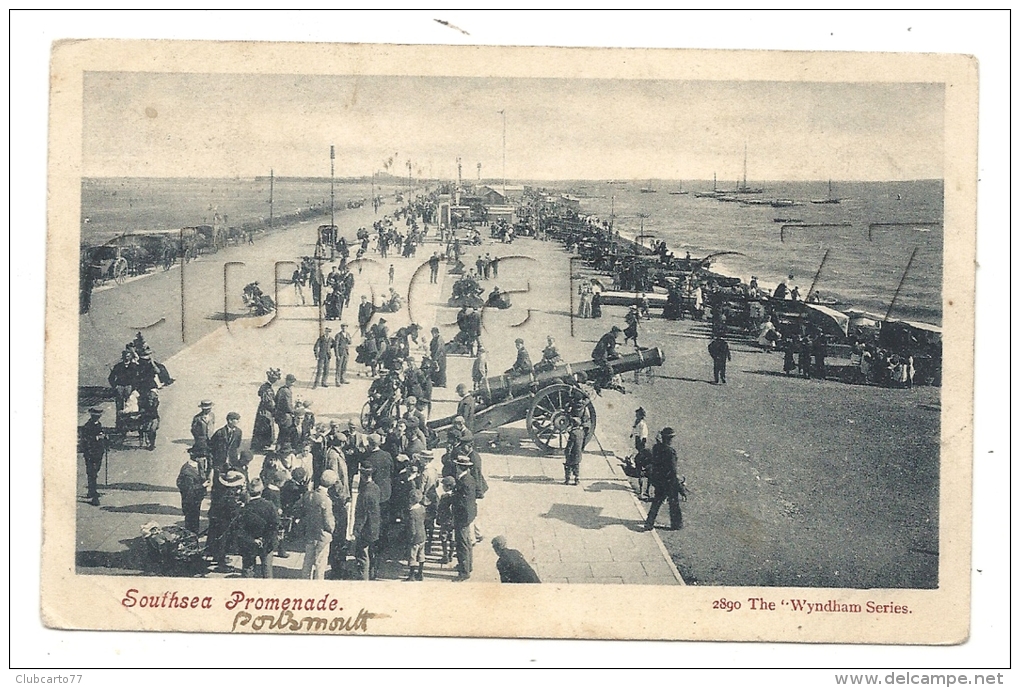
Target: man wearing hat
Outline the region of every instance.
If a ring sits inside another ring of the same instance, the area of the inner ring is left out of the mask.
[[[650,506],[647,518],[644,525],[644,530],[653,530],[659,509],[664,501],[668,501],[669,505],[671,530],[676,530],[682,528],[682,513],[680,507],[680,480],[677,474],[678,460],[676,451],[671,445],[676,432],[670,427],[664,427],[660,434],[660,438],[653,447],[649,469],[650,481],[654,490],[654,498]]]
[[[339,330],[335,336],[332,345],[336,357],[335,372],[335,385],[347,384],[346,375],[346,371],[349,359],[349,349],[353,339],[347,329],[347,325],[342,323]]]
[[[359,467],[360,479],[355,508],[353,532],[355,545],[355,553],[359,568],[359,574],[363,580],[371,580],[376,578],[378,563],[378,545],[381,533],[382,518],[380,497],[381,493],[380,488],[374,481],[374,468],[366,462]]]
[[[209,441],[209,445],[213,467],[219,469],[227,464],[236,462],[239,455],[242,439],[242,432],[239,426],[240,416],[237,412],[231,411],[226,415],[226,424],[215,432]]]
[[[177,478],[176,484],[181,495],[182,510],[186,528],[197,535],[199,530],[201,507],[207,491],[207,475],[203,472],[195,455],[193,447],[188,449],[188,460],[182,465]]]
[[[137,375],[137,363],[131,348],[125,348],[122,352],[122,360],[113,366],[108,377],[108,382],[115,392],[116,408],[118,412],[123,411],[126,402],[134,388]]]
[[[519,550],[508,548],[505,536],[497,536],[492,539],[492,546],[498,558],[496,564],[500,577],[501,583],[525,584],[541,582],[537,574],[524,557]]]
[[[277,390],[275,404],[275,419],[278,427],[277,442],[278,447],[287,444],[293,446],[297,443],[298,438],[295,429],[294,421],[295,403],[293,389],[296,378],[293,374],[286,374],[284,385]]]
[[[313,352],[316,358],[317,364],[313,388],[320,386],[328,387],[328,374],[329,366],[332,355],[333,342],[331,335],[331,328],[326,327],[316,341],[313,347]]]
[[[247,497],[247,482],[243,473],[233,468],[223,467],[215,469],[210,498],[209,525],[207,536],[207,551],[221,572],[227,571],[227,555],[232,548],[231,537],[235,524]]]
[[[517,348],[517,357],[513,366],[505,374],[517,377],[530,375],[533,371],[533,366],[529,355],[526,349],[524,340],[519,338],[514,341]]]
[[[330,545],[336,525],[333,513],[333,505],[328,493],[329,489],[339,478],[336,472],[327,470],[323,473],[315,490],[304,495],[300,511],[305,540],[305,556],[303,566],[303,578],[321,580],[325,578],[326,567]]]
[[[85,463],[88,487],[87,496],[93,506],[100,506],[97,482],[100,469],[108,447],[108,438],[100,419],[103,409],[93,406],[89,411],[90,417],[79,430],[80,444]]]
[[[249,486],[250,499],[237,517],[237,545],[242,558],[242,576],[248,578],[273,578],[273,556],[278,544],[279,515],[276,506],[268,500],[263,498],[264,487],[261,479],[255,478]],[[260,562],[256,569],[256,560]]]
[[[392,482],[395,469],[395,462],[392,455],[380,447],[380,440],[378,435],[373,434],[368,436],[368,453],[363,462],[373,468],[373,481],[378,487],[380,491],[379,501],[383,532],[379,536],[385,538],[385,530],[390,520],[390,510],[389,506],[392,492]]]
[[[454,461],[456,468],[456,482],[452,504],[454,520],[455,544],[459,575],[455,580],[459,582],[469,579],[472,571],[473,549],[475,537],[472,525],[477,515],[477,487],[471,472],[472,462],[468,456],[458,456]]]
[[[209,460],[211,453],[209,443],[215,418],[212,410],[214,405],[210,399],[200,401],[200,411],[193,418],[191,426],[191,432],[194,440],[191,453],[198,463],[200,468],[207,480],[211,472],[211,464]]]

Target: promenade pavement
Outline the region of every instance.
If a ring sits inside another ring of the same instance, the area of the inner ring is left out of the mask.
[[[163,361],[177,382],[161,391],[161,426],[155,451],[132,448],[112,450],[100,479],[101,507],[86,503],[84,465],[79,457],[76,536],[78,574],[160,575],[148,556],[140,527],[151,521],[164,525],[183,522],[175,478],[190,446],[190,423],[201,399],[214,399],[217,429],[229,411],[239,411],[247,447],[264,371],[273,366],[297,376],[296,398],[310,401],[318,422],[358,420],[372,378],[351,356],[348,386],[311,389],[316,364],[311,350],[322,326],[338,330],[338,322],[322,322],[306,287],[307,305],[302,306],[290,284],[279,284],[279,308],[274,317],[242,318],[239,303],[228,304],[228,317],[217,327]],[[600,446],[620,451],[620,427],[612,436],[589,445],[583,461],[580,486],[563,486],[562,456],[540,454],[520,423],[478,436],[489,491],[479,503],[479,527],[485,539],[475,547],[474,581],[498,581],[490,538],[504,534],[510,546],[521,551],[546,583],[678,584],[683,582],[656,533],[640,531],[643,512],[611,451],[604,456]],[[568,258],[560,246],[524,239],[509,247],[487,241],[464,256],[469,265],[478,251],[510,257],[502,263],[500,279],[485,284],[515,291],[515,309],[485,314],[483,338],[490,353],[490,375],[512,364],[514,332],[526,335],[536,361],[547,334],[556,336],[565,360],[587,360],[591,343],[570,339]],[[429,328],[439,325],[447,341],[456,333],[455,311],[444,306],[454,278],[442,272],[438,286],[414,277],[421,265],[441,245],[430,240],[413,259],[371,257],[356,274],[355,292],[343,317],[358,344],[356,306],[362,294],[380,296],[388,291],[388,266],[394,264],[394,287],[409,298],[406,306],[395,314],[385,314],[391,332],[414,319],[423,327],[422,347],[427,346]],[[237,250],[248,261],[285,260],[312,253],[315,223],[294,227],[285,234],[288,255],[281,255],[282,238]],[[435,389],[431,418],[451,415],[456,407],[455,384],[470,381],[470,357],[449,357],[449,387]],[[303,554],[295,550],[275,564],[277,578],[300,578]],[[442,565],[435,550],[425,565],[425,580],[453,579],[456,564]],[[382,579],[398,579],[407,574],[395,549],[379,572]],[[363,214],[337,217],[342,234],[351,239]],[[114,408],[108,403],[103,421],[112,426]],[[257,476],[262,456],[257,455],[249,474]],[[209,573],[209,577],[237,577],[239,573]]]

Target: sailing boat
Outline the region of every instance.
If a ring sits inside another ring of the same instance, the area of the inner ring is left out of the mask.
[[[739,194],[761,194],[765,190],[762,188],[752,188],[747,186],[747,145],[745,141],[744,152],[743,177],[740,185],[732,192]]]
[[[651,180],[649,180],[648,184],[646,187],[642,187],[640,190],[641,193],[656,193],[656,190],[652,187]]]
[[[812,199],[810,203],[817,204],[840,204],[840,199],[833,196],[832,185],[831,178],[828,182],[828,198],[824,199]]]
[[[718,195],[717,182],[717,178],[716,173],[713,173],[713,187],[711,192],[697,192],[694,194],[696,198],[710,198],[714,197]]]

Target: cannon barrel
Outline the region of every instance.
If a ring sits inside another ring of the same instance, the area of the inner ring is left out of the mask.
[[[530,393],[536,385],[540,388],[554,383],[575,379],[580,372],[589,378],[591,373],[603,369],[596,361],[588,360],[582,362],[561,364],[550,370],[523,376],[503,375],[487,378],[475,392],[475,396],[484,404],[498,403],[517,396]],[[613,374],[620,374],[663,364],[664,356],[661,350],[657,348],[641,349],[609,362]]]

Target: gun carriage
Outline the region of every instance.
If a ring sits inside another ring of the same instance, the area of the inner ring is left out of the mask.
[[[665,357],[659,348],[651,348],[620,356],[604,365],[591,360],[558,365],[547,371],[516,377],[504,375],[487,378],[475,392],[476,408],[470,430],[475,433],[525,420],[527,430],[540,450],[551,453],[565,448],[571,427],[576,423],[584,427],[586,442],[594,436],[597,420],[596,411],[586,385],[600,391],[615,375],[662,365]],[[429,434],[445,431],[453,425],[454,416],[428,421]]]

